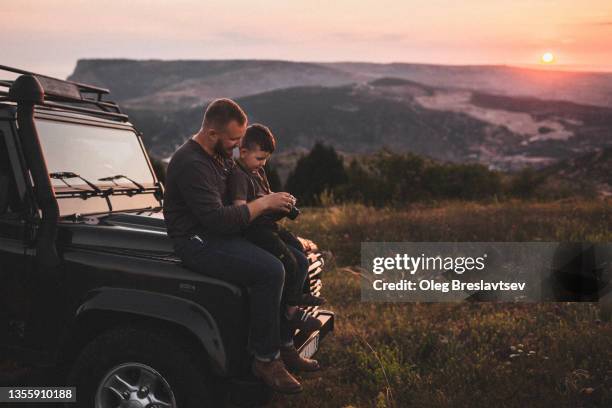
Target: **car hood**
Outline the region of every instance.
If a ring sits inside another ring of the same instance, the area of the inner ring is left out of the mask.
[[[167,235],[164,221],[160,213],[150,213],[143,215],[138,215],[123,213],[116,213],[89,219],[85,222],[75,223],[62,223],[60,227],[60,241],[65,245],[76,247],[134,253],[149,256],[174,258],[174,253],[172,241]]]

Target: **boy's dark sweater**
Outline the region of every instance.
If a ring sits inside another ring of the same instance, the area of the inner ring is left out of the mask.
[[[261,168],[254,172],[247,169],[241,161],[237,160],[237,164],[228,178],[227,185],[228,195],[232,201],[237,200],[245,200],[247,203],[261,197],[272,193],[268,179],[265,170]],[[265,214],[258,217],[249,224],[248,228],[263,226],[278,229],[277,222],[287,214],[283,213],[274,213],[272,214]]]

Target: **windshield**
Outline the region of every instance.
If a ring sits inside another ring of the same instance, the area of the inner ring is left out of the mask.
[[[118,178],[113,181],[100,181],[99,179],[122,175],[127,177],[144,186],[150,186],[154,183],[154,179],[138,139],[134,131],[51,121],[37,118],[36,123],[40,140],[44,153],[49,173],[66,172],[72,172],[97,185],[117,185],[134,188],[134,184],[126,178]],[[69,179],[69,185],[88,188],[81,179]],[[51,179],[53,186],[59,188],[67,186],[59,179]]]

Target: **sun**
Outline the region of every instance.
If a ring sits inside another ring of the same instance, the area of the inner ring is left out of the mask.
[[[541,62],[545,64],[551,64],[555,62],[555,57],[553,53],[551,52],[545,52],[541,57]]]

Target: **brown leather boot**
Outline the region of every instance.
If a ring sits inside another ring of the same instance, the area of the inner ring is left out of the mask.
[[[305,358],[300,356],[294,345],[289,347],[281,347],[281,357],[288,370],[295,371],[312,372],[320,370],[321,368],[317,360]]]
[[[288,372],[285,367],[282,360],[279,358],[270,362],[266,362],[255,359],[253,363],[252,370],[253,374],[276,392],[288,394],[294,394],[302,392],[303,388],[299,381]]]

